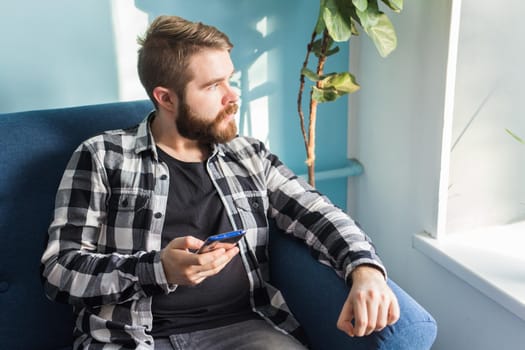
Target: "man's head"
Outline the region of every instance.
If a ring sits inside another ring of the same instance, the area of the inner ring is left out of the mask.
[[[208,49],[225,50],[229,52],[233,46],[226,35],[214,27],[198,22],[192,22],[176,16],[160,16],[154,20],[144,36],[138,40],[140,46],[138,58],[138,71],[140,80],[153,103],[158,106],[153,94],[154,87],[160,86],[172,89],[181,99],[184,94],[185,86],[192,78],[191,71],[187,69],[191,57],[202,50]]]
[[[138,41],[142,46],[139,52],[138,69],[140,78],[147,92],[157,109],[169,110],[174,119],[179,134],[186,138],[203,142],[226,142],[235,137],[237,130],[233,116],[236,112],[238,96],[229,83],[233,70],[233,65],[229,53],[233,46],[226,35],[215,28],[201,23],[193,23],[179,17],[161,16],[152,23],[144,38]]]

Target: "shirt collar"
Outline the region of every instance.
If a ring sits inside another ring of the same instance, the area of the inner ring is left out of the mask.
[[[137,132],[135,140],[135,152],[138,154],[142,152],[147,150],[151,150],[155,158],[157,158],[157,153],[154,140],[151,131],[151,122],[155,117],[155,111],[151,111],[145,119],[138,125]]]

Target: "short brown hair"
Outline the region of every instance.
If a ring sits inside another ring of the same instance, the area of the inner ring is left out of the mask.
[[[144,36],[138,39],[140,47],[138,54],[138,72],[140,80],[152,102],[157,108],[157,103],[153,96],[154,87],[161,86],[173,89],[178,96],[182,98],[186,84],[192,79],[187,69],[190,57],[201,50],[206,48],[227,50],[231,50],[233,46],[227,36],[216,28],[199,22],[192,22],[177,16],[160,16],[153,21]]]

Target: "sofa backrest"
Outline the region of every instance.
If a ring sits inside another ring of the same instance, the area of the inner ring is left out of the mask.
[[[47,242],[47,229],[52,217],[55,194],[64,169],[74,149],[84,140],[105,130],[130,127],[141,121],[153,107],[149,101],[135,101],[59,109],[0,114],[0,348],[14,350],[45,349],[57,349],[71,345],[73,321],[70,307],[49,301],[44,295],[40,277],[40,258]]]

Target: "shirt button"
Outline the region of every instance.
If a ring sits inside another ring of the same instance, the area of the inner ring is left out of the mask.
[[[158,212],[157,211],[154,215],[155,218],[158,219],[162,217],[162,213]]]
[[[164,175],[161,175],[160,179],[162,180],[166,180],[168,178],[166,174],[162,174]]]

